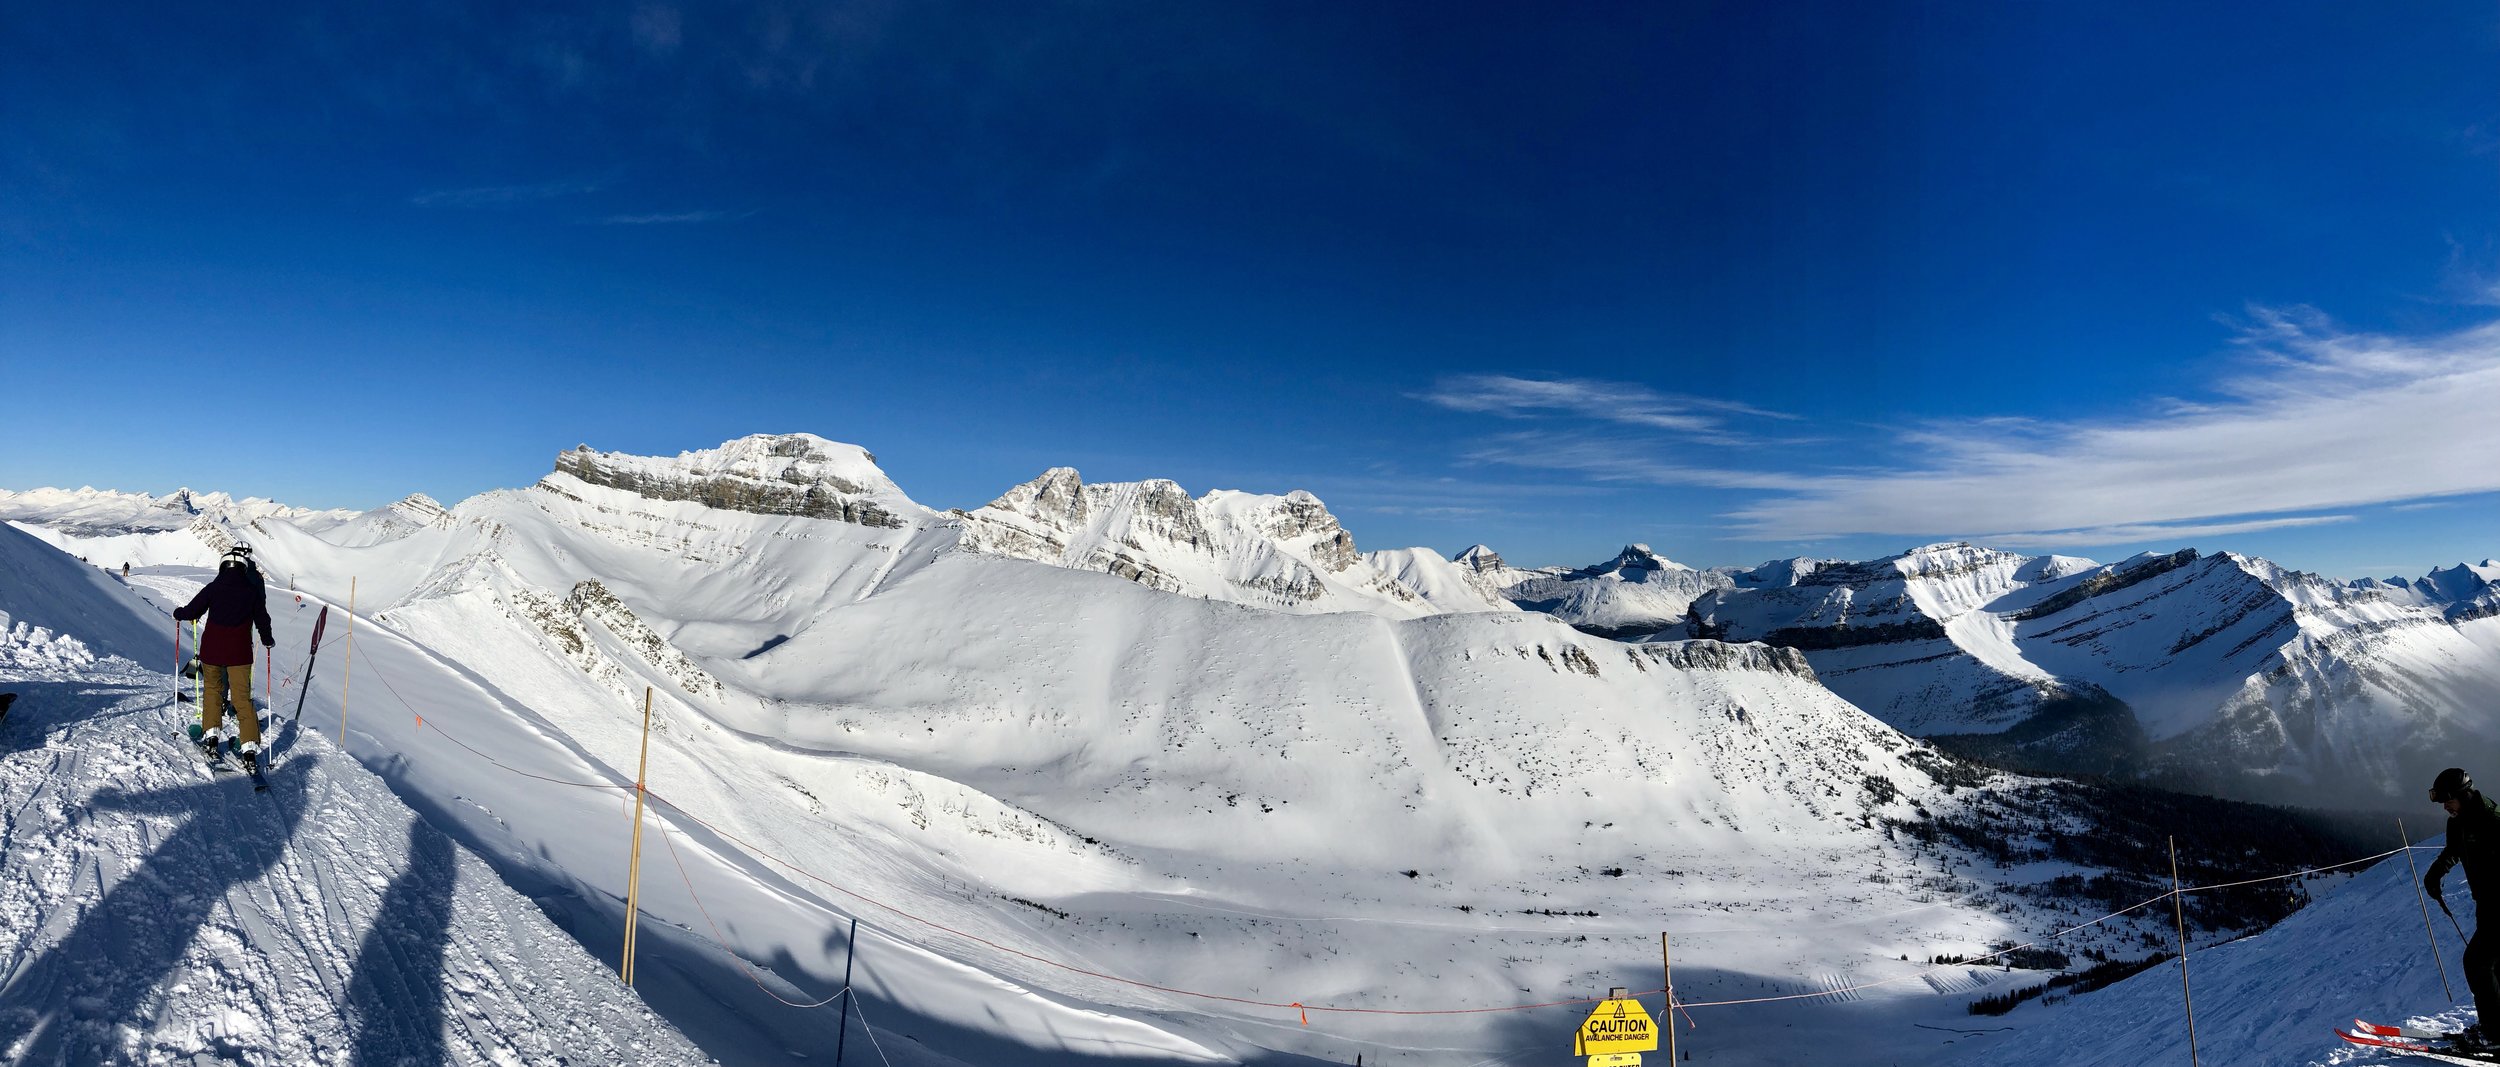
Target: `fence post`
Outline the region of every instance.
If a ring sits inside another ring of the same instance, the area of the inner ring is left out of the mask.
[[[635,955],[639,913],[638,889],[644,800],[652,690],[646,686],[640,761],[635,782],[635,803],[627,900],[628,910],[621,967],[623,980],[630,988],[634,981]]]
[[[1675,1008],[1672,985],[1671,958],[1668,932],[1662,931],[1661,936],[1663,1004],[1660,1018],[1667,1033],[1671,1065],[1677,1063],[1677,1036],[1673,1025]]]
[[[346,745],[347,722],[349,706],[348,701],[349,689],[352,683],[353,641],[353,623],[355,616],[356,590],[356,578],[351,575],[351,596],[347,619],[341,701],[340,711],[341,725],[339,741],[343,750]]]
[[[2427,903],[2423,896],[2422,884],[2417,863],[2412,855],[2409,836],[2399,816],[2400,839],[2404,842],[2409,868],[2413,872],[2418,905],[2424,918],[2426,936],[2432,947],[2434,961],[2443,983],[2443,989],[2453,1004],[2455,1000],[2453,989],[2445,975],[2444,962],[2437,944],[2433,927],[2428,917]]]
[[[2193,1004],[2188,972],[2188,944],[2184,926],[2183,899],[2178,872],[2174,835],[2168,839],[2173,881],[2174,916],[2177,923],[2180,948],[2180,964],[2192,1066],[2201,1067],[2201,1058],[2197,1049],[2193,1018]]]
[[[854,915],[851,921],[849,938],[846,944],[846,960],[844,984],[842,988],[843,1008],[837,1039],[837,1056],[834,1067],[841,1067],[847,1036],[847,1020],[850,1012],[851,998],[855,995],[850,987],[856,955],[856,936],[858,921]]]

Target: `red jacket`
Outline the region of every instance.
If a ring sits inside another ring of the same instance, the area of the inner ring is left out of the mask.
[[[257,570],[244,564],[232,563],[221,566],[219,573],[191,602],[173,614],[177,620],[186,621],[206,616],[207,624],[201,637],[200,660],[203,664],[221,666],[251,666],[254,656],[250,643],[250,631],[256,624],[263,646],[274,644],[270,618],[265,605],[265,585]]]

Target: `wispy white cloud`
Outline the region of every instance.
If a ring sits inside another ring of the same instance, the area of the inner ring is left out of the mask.
[[[1694,462],[1653,443],[1576,431],[1498,436],[1467,454],[1472,461],[1575,473],[1599,481],[1750,491],[1758,496],[1724,515],[1744,536],[1783,541],[1818,540],[1859,534],[1974,537],[2011,546],[2066,547],[2191,538],[2351,521],[2350,508],[2418,504],[2500,487],[2500,322],[2424,338],[2342,331],[2313,309],[2253,309],[2241,325],[2248,370],[2220,382],[2208,399],[2147,401],[2135,415],[2081,421],[2003,418],[1929,422],[1896,432],[1885,448],[1909,450],[1910,461],[1878,468],[1844,465],[1871,447],[1835,446],[1821,467],[1771,469],[1740,462]],[[1564,411],[1636,426],[1714,432],[1710,409],[1659,394],[1611,392],[1596,383],[1479,378],[1447,383],[1426,397],[1445,406],[1513,417]]]
[[[1815,476],[1807,485],[1737,510],[1731,515],[1753,535],[1784,538],[1859,533],[2031,532],[2034,536],[2156,524],[2242,525],[2269,517],[2500,490],[2500,331],[2498,323],[2426,339],[2343,332],[2312,311],[2254,311],[2244,339],[2259,370],[2222,383],[2221,399],[2134,418],[2029,424],[2019,434],[1985,424],[1928,427],[1917,437],[1928,462],[1900,470]]]
[[[599,221],[604,225],[691,224],[742,219],[755,214],[753,210],[738,212],[711,210],[670,213],[624,214],[607,216]]]
[[[604,186],[597,181],[562,180],[532,184],[490,186],[430,191],[412,196],[409,201],[417,206],[467,208],[499,208],[596,192]]]
[[[1638,384],[1580,379],[1547,380],[1499,375],[1464,375],[1441,379],[1433,388],[1414,397],[1452,410],[1489,414],[1512,419],[1551,416],[1606,422],[1672,432],[1702,443],[1735,445],[1753,442],[1753,437],[1727,428],[1730,417],[1794,420],[1796,416],[1727,400],[1663,393]]]
[[[1497,436],[1463,455],[1468,461],[1533,469],[1568,471],[1599,481],[1668,486],[1803,492],[1822,484],[1821,476],[1736,467],[1687,464],[1649,457],[1621,440],[1576,432],[1555,433],[1516,433]]]
[[[1973,538],[1981,543],[1997,547],[2049,549],[2158,542],[2180,543],[2202,538],[2287,528],[2335,524],[2354,521],[2355,515],[2330,515],[2283,517],[2232,522],[2118,525],[2076,530],[1985,534]]]

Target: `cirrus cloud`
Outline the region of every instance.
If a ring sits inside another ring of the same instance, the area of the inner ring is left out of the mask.
[[[1634,441],[1584,428],[1498,435],[1467,454],[1475,462],[1571,472],[1599,481],[1740,491],[1749,496],[1722,515],[1740,535],[1787,542],[1866,534],[1969,538],[2040,548],[2119,544],[2350,522],[2348,509],[2427,502],[2500,490],[2500,322],[2422,338],[2342,330],[2313,309],[2252,309],[2239,342],[2249,356],[2246,371],[2217,384],[2211,399],[2147,403],[2143,414],[2094,419],[1991,418],[1927,422],[1894,432],[1886,445],[1909,452],[1909,461],[1882,467],[1705,462],[1665,441]],[[1663,431],[1685,444],[1724,445],[1745,436],[1724,428],[1722,414],[1778,416],[1746,405],[1659,394],[1639,386],[1482,376],[1446,382],[1424,398],[1447,407],[1515,418],[1552,414]],[[1868,455],[1876,450],[1843,445],[1830,455]]]

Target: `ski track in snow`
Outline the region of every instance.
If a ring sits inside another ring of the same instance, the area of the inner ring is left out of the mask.
[[[109,659],[87,673],[0,671],[0,688],[23,694],[0,735],[0,1063],[19,1065],[122,1063],[356,1064],[569,1064],[710,1062],[623,988],[614,975],[465,850],[418,819],[374,776],[314,733],[274,728],[270,791],[256,794],[242,774],[213,774],[174,732],[194,712],[171,701],[170,677]]]

